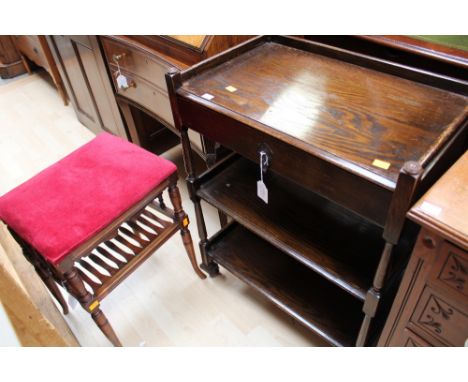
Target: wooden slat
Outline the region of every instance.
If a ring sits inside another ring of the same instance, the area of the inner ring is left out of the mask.
[[[115,274],[119,269],[119,268],[111,266],[97,255],[95,254],[90,254],[89,257],[91,260],[109,272],[111,276]]]
[[[117,235],[114,239],[123,245],[127,247],[131,250],[136,254],[138,254],[141,250],[142,248],[137,246],[130,242],[126,238],[121,235]]]
[[[84,272],[79,268],[77,267],[75,267],[81,277],[85,283],[86,283],[95,291],[103,285],[94,281]]]
[[[142,247],[144,247],[148,242],[148,240],[146,240],[140,237],[141,236],[137,234],[125,227],[120,227],[119,230],[133,240],[137,242]]]
[[[145,214],[150,217],[149,218],[154,220],[159,223],[165,228],[172,224],[171,222],[163,219],[158,216],[147,210],[146,209]]]
[[[147,225],[144,221],[139,220],[136,220],[128,222],[127,223],[134,231],[140,235],[143,235],[150,240],[152,240],[158,236],[157,234],[142,226],[142,225],[146,225],[149,229],[150,228],[148,223]]]
[[[103,256],[111,261],[112,261],[120,268],[127,264],[128,263],[119,259],[111,253],[111,252],[100,246],[95,249],[101,256]]]
[[[144,224],[148,225],[149,227],[159,234],[164,231],[164,228],[158,225],[157,225],[150,220],[148,219],[152,219],[150,215],[145,213],[141,215],[144,219]]]
[[[102,282],[104,282],[106,278],[109,278],[110,276],[103,273],[96,268],[88,261],[86,261],[86,258],[83,258],[79,260],[79,264]]]
[[[110,240],[104,243],[105,245],[123,257],[129,262],[134,258],[134,255],[130,254],[122,249],[120,247]]]
[[[170,208],[165,205],[165,207],[163,208],[157,203],[154,201],[148,205],[151,209],[152,208],[161,213],[169,218],[173,218],[174,215],[174,211]]]

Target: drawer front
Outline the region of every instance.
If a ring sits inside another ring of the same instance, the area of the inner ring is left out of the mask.
[[[30,59],[30,60],[34,62],[38,65],[47,69],[50,69],[38,37],[39,36],[16,36],[16,43],[17,49]]]
[[[468,307],[468,254],[459,248],[453,245],[448,242],[444,242],[439,252],[439,255],[430,276],[430,280],[435,284],[442,284],[447,289],[452,292],[455,292],[456,298],[462,299]]]
[[[183,124],[187,127],[228,148],[257,163],[259,162],[259,151],[266,146],[271,155],[269,171],[272,170],[286,177],[363,215],[382,226],[386,219],[388,207],[390,203],[392,192],[382,188],[334,165],[309,154],[282,141],[270,135],[245,125],[241,122],[198,104],[178,94],[178,105]]]
[[[133,83],[135,85],[125,89],[120,89],[117,85],[115,75],[113,75],[113,81],[118,94],[140,105],[157,115],[162,121],[171,126],[174,126],[174,123],[168,95],[152,84],[137,76],[123,70],[120,71],[126,77],[129,84]],[[112,69],[117,70],[112,65]]]
[[[428,332],[447,345],[452,346],[464,346],[465,341],[468,337],[468,314],[446,298],[446,297],[426,286],[426,287],[421,295],[415,310],[411,318],[412,324],[426,332]]]
[[[427,342],[423,339],[407,328],[403,329],[403,334],[401,338],[399,343],[396,343],[390,345],[392,346],[413,347],[428,347],[432,346],[431,344]]]
[[[106,38],[102,38],[103,45],[107,60],[110,65],[117,65],[114,59],[114,55],[120,55],[121,57],[118,61],[120,68],[125,71],[141,77],[157,87],[161,90],[167,93],[167,87],[165,79],[165,75],[172,66],[153,55],[143,53],[136,49],[122,43],[111,40]]]

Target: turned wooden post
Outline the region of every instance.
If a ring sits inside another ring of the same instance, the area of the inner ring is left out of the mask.
[[[52,275],[50,270],[35,266],[36,271],[47,286],[49,290],[59,303],[62,308],[64,315],[68,315],[69,311],[68,305],[63,296],[62,292],[59,288]]]
[[[185,249],[189,258],[191,263],[194,270],[201,279],[205,279],[206,275],[201,271],[197,264],[196,257],[191,236],[189,229],[188,230],[189,221],[188,217],[182,207],[180,193],[175,180],[173,184],[171,181],[168,192],[169,192],[169,196],[174,208],[174,216],[175,220],[179,223],[180,231]]]
[[[122,346],[112,327],[99,307],[100,305],[99,301],[93,298],[90,292],[86,288],[81,278],[75,268],[70,269],[72,270],[67,271],[64,275],[67,281],[67,285],[71,294],[79,301],[83,308],[87,310],[90,313],[93,320],[104,334],[114,346]]]
[[[163,197],[162,193],[158,195],[157,198],[158,199],[160,208],[165,209],[166,207]]]
[[[355,346],[365,346],[372,319],[375,317],[381,298],[381,291],[384,287],[387,273],[390,264],[394,246],[398,243],[406,218],[406,214],[414,199],[414,192],[423,172],[421,165],[418,162],[410,161],[405,163],[399,174],[396,188],[391,202],[383,236],[386,242],[373,280],[373,284],[367,293],[363,308],[365,315]]]
[[[192,151],[190,141],[188,135],[188,128],[182,124],[176,100],[176,89],[181,86],[181,79],[180,72],[176,69],[172,67],[166,75],[166,81],[175,127],[181,132],[181,140],[183,151],[184,166],[187,176],[187,185],[190,198],[194,205],[198,232],[200,239],[199,245],[202,261],[201,268],[211,276],[215,276],[220,273],[218,265],[208,258],[206,254],[207,236],[207,231],[201,206],[200,199],[196,194],[196,190],[194,184],[196,178],[195,169],[192,156]]]

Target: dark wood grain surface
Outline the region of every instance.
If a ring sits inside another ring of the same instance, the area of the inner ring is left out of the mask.
[[[383,248],[382,230],[364,219],[333,203],[289,182],[285,179],[269,172],[265,180],[270,192],[268,205],[258,198],[256,191],[256,182],[259,175],[258,166],[244,159],[238,159],[235,163],[210,181],[204,184],[197,193],[200,197],[224,212],[272,244],[363,301],[371,284],[380,253]]]
[[[361,303],[338,288],[325,281],[311,271],[244,228],[234,223],[210,244],[208,253],[215,261],[261,293],[281,309],[293,316],[307,327],[335,346],[353,346],[362,318]]]
[[[468,101],[467,97],[359,66],[272,42],[266,42],[240,56],[197,75],[183,83],[183,90],[200,97],[207,93],[215,97],[205,105],[215,104],[247,117],[264,126],[273,128],[277,134],[288,136],[293,144],[308,145],[311,152],[325,151],[392,181],[396,181],[399,170],[407,160],[423,161],[427,154],[442,137],[444,131],[460,123],[468,115]],[[388,162],[391,166],[386,170],[372,165],[375,159]],[[226,90],[229,85],[237,89],[234,93]]]
[[[260,36],[202,62],[182,72],[172,72],[166,76],[176,125],[183,138],[189,128],[232,150],[253,164],[249,166],[238,165],[232,158],[199,176],[194,175],[188,139],[183,139],[184,155],[187,166],[189,186],[197,215],[203,266],[212,276],[217,274],[218,263],[259,291],[292,316],[334,344],[344,344],[350,339],[357,347],[373,344],[394,294],[394,285],[415,239],[414,227],[405,221],[406,213],[412,204],[465,149],[468,118],[468,83],[457,77],[444,76],[441,71],[429,72],[417,67],[334,46],[286,36]],[[247,234],[222,231],[208,242],[200,198],[221,209],[233,218]],[[362,323],[358,333],[338,320],[348,319],[353,308],[342,311],[329,308],[326,304],[347,304],[350,297],[361,304]],[[270,194],[267,206],[257,199],[255,189],[260,170],[258,164],[267,154],[268,169],[264,178]],[[312,279],[318,276],[321,296],[308,296],[316,288]]]

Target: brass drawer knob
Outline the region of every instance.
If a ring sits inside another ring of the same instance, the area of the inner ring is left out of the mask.
[[[126,53],[122,53],[118,54],[113,54],[112,58],[115,63],[117,63],[121,60],[126,56]]]
[[[434,249],[436,245],[435,240],[431,237],[427,235],[425,235],[422,240],[423,244],[426,248],[433,249]]]

